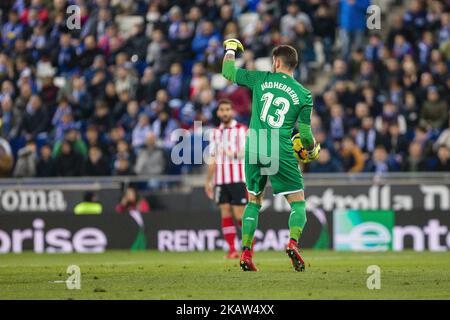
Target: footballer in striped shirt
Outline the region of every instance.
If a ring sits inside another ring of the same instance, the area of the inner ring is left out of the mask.
[[[248,127],[236,121],[233,117],[233,111],[232,102],[226,99],[218,101],[217,111],[217,115],[221,122],[219,126],[211,131],[209,150],[211,159],[208,168],[205,186],[205,191],[208,197],[216,202],[220,206],[222,232],[225,240],[228,244],[229,250],[225,258],[232,259],[240,258],[235,246],[236,232],[235,222],[240,228],[243,214],[248,199],[245,182],[244,161],[245,141]]]

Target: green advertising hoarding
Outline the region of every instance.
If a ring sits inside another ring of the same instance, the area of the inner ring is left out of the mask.
[[[333,212],[333,229],[334,249],[341,251],[383,251],[392,250],[394,219],[394,212],[389,210],[356,210],[338,209]]]

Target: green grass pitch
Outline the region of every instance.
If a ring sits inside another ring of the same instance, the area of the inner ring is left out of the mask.
[[[258,273],[243,272],[239,270],[237,260],[230,261],[223,259],[224,252],[164,253],[152,251],[135,253],[123,251],[112,251],[102,254],[36,254],[32,253],[0,255],[0,299],[209,299],[450,299],[450,254],[425,252],[347,253],[305,250],[304,255],[307,266],[306,271],[298,274],[292,270],[289,260],[283,252],[255,252],[254,261],[260,269]],[[77,264],[81,270],[81,290],[68,290],[64,281],[69,276],[66,272],[67,266]],[[367,278],[371,275],[366,272],[368,265],[378,265],[381,269],[381,290],[369,290],[366,285]]]

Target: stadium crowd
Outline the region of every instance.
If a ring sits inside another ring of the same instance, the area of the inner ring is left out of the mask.
[[[419,0],[405,1],[406,8],[402,15],[386,15],[381,30],[366,30],[366,13],[370,0],[315,0],[293,1],[253,0],[228,1],[222,0],[173,1],[157,0],[2,0],[0,34],[0,176],[30,177],[153,174],[191,172],[192,166],[175,166],[168,158],[173,145],[169,134],[176,128],[192,129],[195,119],[207,126],[217,125],[215,110],[218,99],[227,98],[233,102],[237,120],[247,123],[250,115],[251,93],[245,88],[218,80],[223,55],[222,40],[231,37],[241,39],[247,49],[239,61],[243,67],[254,70],[276,44],[291,44],[299,50],[302,62],[294,75],[308,86],[327,73],[332,73],[323,91],[316,94],[312,126],[316,137],[322,146],[320,159],[305,169],[310,172],[337,172],[450,171],[450,129],[449,114],[450,92],[450,6],[445,0]],[[65,8],[73,4],[80,7],[80,28],[70,29],[66,22],[72,18]]]

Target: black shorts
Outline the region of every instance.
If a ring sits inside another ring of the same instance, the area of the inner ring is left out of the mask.
[[[215,188],[214,198],[217,204],[245,205],[246,205],[248,201],[247,192],[246,188],[245,183],[232,183],[230,184],[216,185]]]

